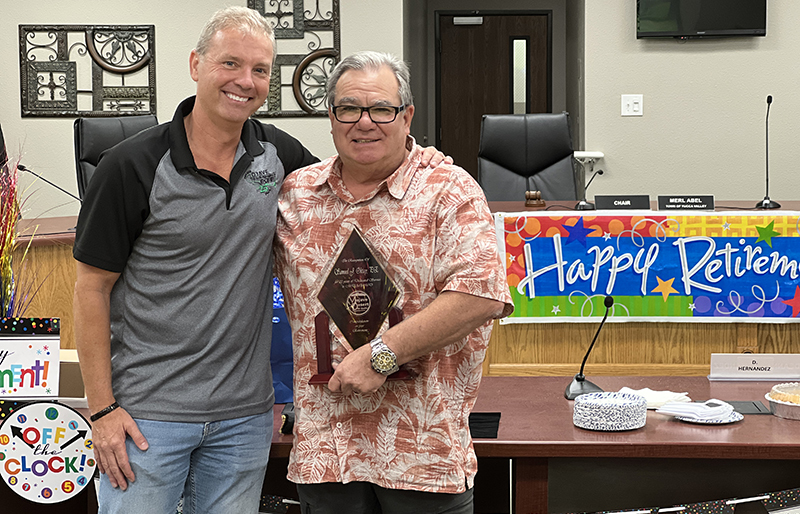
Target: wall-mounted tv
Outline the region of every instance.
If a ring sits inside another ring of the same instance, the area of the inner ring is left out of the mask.
[[[663,37],[686,38],[720,37],[725,36],[766,36],[767,12],[767,0],[637,0],[637,38]]]

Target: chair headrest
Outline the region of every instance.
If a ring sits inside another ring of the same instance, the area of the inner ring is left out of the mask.
[[[479,158],[484,158],[523,175],[528,175],[526,172],[545,168],[573,154],[572,142],[567,113],[554,114],[494,115],[484,115],[482,123],[479,151]]]
[[[77,159],[80,161],[87,162],[96,166],[102,152],[114,146],[125,139],[145,129],[158,124],[156,116],[149,115],[147,116],[137,116],[106,118],[80,118],[75,121]]]

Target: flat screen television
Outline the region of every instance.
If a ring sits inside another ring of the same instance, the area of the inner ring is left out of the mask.
[[[664,37],[671,37],[684,39],[695,38],[733,36],[765,36],[767,20],[767,0],[637,0],[637,38]]]

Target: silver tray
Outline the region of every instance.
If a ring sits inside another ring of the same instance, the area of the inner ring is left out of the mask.
[[[795,404],[772,399],[768,393],[764,396],[769,402],[770,409],[773,415],[787,419],[800,420],[800,404]]]

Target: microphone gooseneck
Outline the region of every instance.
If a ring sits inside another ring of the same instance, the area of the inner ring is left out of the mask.
[[[606,296],[604,299],[605,313],[602,320],[586,353],[583,359],[579,373],[575,375],[573,379],[567,387],[565,391],[565,398],[572,400],[583,394],[598,392],[603,392],[602,389],[590,381],[586,380],[584,373],[585,364],[596,342],[600,332],[606,321],[611,308],[615,302],[612,296]]]
[[[765,192],[765,198],[769,199],[769,121],[768,123],[769,117],[770,109],[772,101],[772,96],[768,94],[767,101],[767,108],[765,120],[765,183],[766,187]]]
[[[586,185],[584,189],[584,194],[588,189],[588,188],[594,179],[597,175],[603,175],[605,171],[601,170],[596,170],[592,175],[590,179]]]
[[[771,104],[773,100],[772,95],[768,95],[766,99],[767,107],[765,121],[765,196],[763,200],[756,205],[756,208],[763,209],[776,209],[782,206],[769,198],[769,116]]]
[[[51,186],[57,189],[78,201],[82,203],[82,199],[68,191],[48,180],[39,174],[36,173],[19,163],[16,167],[20,170],[29,173],[34,176],[40,179]]]
[[[595,210],[596,208],[594,204],[587,201],[586,194],[589,186],[597,174],[601,175],[605,172],[599,170],[593,173],[587,184],[585,179],[586,173],[586,167],[585,169],[586,162],[581,162],[579,177],[579,182],[584,185],[580,201],[574,206],[575,210]],[[594,166],[594,158],[591,158],[587,161],[590,167],[590,171],[592,171]]]
[[[602,328],[607,319],[610,309],[614,302],[613,297],[607,295],[604,300],[604,305],[606,308],[604,316],[586,353],[583,359],[580,370],[578,376],[584,378],[584,368],[587,360],[590,354]]]

